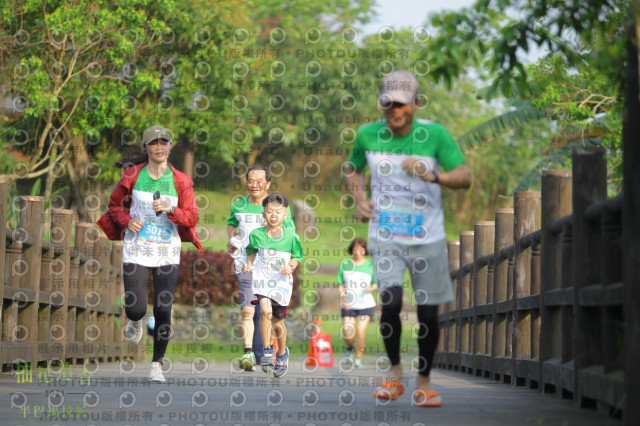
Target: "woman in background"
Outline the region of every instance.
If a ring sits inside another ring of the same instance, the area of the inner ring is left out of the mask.
[[[366,248],[367,242],[362,238],[355,238],[348,248],[348,252],[352,257],[341,262],[337,278],[337,285],[340,297],[341,311],[343,323],[343,337],[346,347],[345,357],[353,362],[355,367],[360,367],[362,363],[362,358],[365,348],[365,342],[366,330],[376,303],[371,292],[378,289],[373,272],[373,263],[364,256],[368,255]]]

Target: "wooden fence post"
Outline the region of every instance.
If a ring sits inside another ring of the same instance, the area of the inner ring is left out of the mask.
[[[540,192],[515,192],[514,197],[514,252],[513,275],[513,311],[514,325],[512,345],[512,357],[514,362],[512,380],[512,384],[518,386],[529,385],[530,372],[531,344],[532,310],[530,304],[520,305],[519,299],[530,295],[531,287],[530,275],[531,259],[531,246],[525,247],[522,243],[522,238],[540,228]]]
[[[550,229],[553,222],[571,214],[571,171],[559,171],[543,170],[541,187],[542,191],[541,224],[542,224],[541,281],[540,293],[542,301],[541,305],[540,356],[541,370],[540,379],[541,389],[545,392],[559,392],[562,387],[561,373],[562,355],[563,319],[562,313],[564,308],[562,286],[562,271],[563,235]]]
[[[119,300],[123,301],[124,288],[122,272],[122,263],[123,241],[113,241],[110,261],[111,269],[116,271],[113,274],[111,285],[113,285],[113,299],[115,314],[115,318],[113,322],[113,328],[111,331],[111,345],[109,353],[113,355],[115,359],[122,360],[124,353],[124,346],[121,341],[121,330],[124,326],[124,321],[125,317],[123,307],[116,302]]]
[[[60,364],[64,365],[66,358],[67,327],[69,304],[69,286],[71,275],[71,260],[72,226],[74,219],[74,212],[71,210],[53,210],[52,215],[51,242],[62,246],[64,251],[53,262],[52,273],[53,277],[51,298],[52,312],[49,333],[50,337],[60,348]]]
[[[618,288],[623,292],[622,273],[622,261],[623,257],[621,237],[622,225],[620,207],[617,203],[615,208],[611,207],[603,207],[601,219],[602,239],[602,283],[605,288]],[[603,364],[605,374],[622,369],[624,364],[624,314],[619,305],[609,306],[602,306]],[[614,200],[621,201],[621,197]]]
[[[491,337],[488,329],[491,325],[492,320],[491,313],[491,306],[487,305],[488,299],[488,262],[486,258],[492,251],[494,246],[495,228],[495,223],[492,221],[478,221],[474,223],[474,274],[473,297],[473,317],[474,331],[473,352],[475,359],[475,363],[476,375],[487,375],[490,369],[490,345],[487,340]],[[481,263],[482,257],[485,260]]]
[[[94,247],[94,256],[100,265],[100,269],[95,278],[95,282],[93,291],[97,293],[100,302],[96,310],[96,322],[100,330],[100,333],[96,340],[97,346],[98,344],[96,355],[100,362],[107,362],[108,358],[108,346],[109,327],[111,326],[110,315],[110,311],[112,306],[115,301],[111,296],[111,289],[109,285],[109,280],[111,271],[110,256],[110,242],[102,232],[98,232],[99,236]]]
[[[493,375],[496,380],[510,380],[511,374],[510,344],[511,340],[507,317],[511,315],[511,302],[509,298],[509,289],[511,270],[509,266],[511,256],[503,256],[502,252],[509,249],[513,242],[514,220],[514,212],[512,208],[497,208],[495,212],[494,262],[494,287],[493,334],[492,353]]]
[[[20,228],[30,237],[28,241],[23,242],[23,252],[22,259],[26,264],[26,268],[20,279],[20,291],[26,294],[26,301],[20,301],[24,304],[18,313],[18,327],[24,327],[25,338],[21,340],[31,347],[27,351],[27,361],[31,362],[33,369],[37,365],[38,357],[39,295],[39,288],[41,268],[43,228],[42,224],[44,213],[44,198],[37,196],[19,196],[20,208]],[[18,331],[19,335],[23,333]]]
[[[581,306],[581,290],[588,285],[601,283],[601,267],[599,262],[601,251],[601,237],[599,224],[589,221],[584,212],[591,204],[605,200],[607,196],[606,187],[607,165],[604,157],[605,149],[600,147],[592,148],[579,147],[573,149],[573,188],[572,192],[573,208],[573,284],[574,319],[573,330],[574,348],[579,349],[574,351],[575,393],[576,400],[582,405],[588,402],[582,398],[586,389],[580,389],[580,371],[594,364],[602,364],[603,360],[602,348],[601,309],[591,307]]]
[[[637,379],[640,375],[640,311],[640,273],[638,273],[638,259],[640,259],[640,224],[637,219],[640,209],[640,148],[638,141],[640,137],[640,101],[638,97],[640,92],[638,54],[637,27],[638,23],[637,14],[638,9],[636,4],[636,23],[628,27],[627,48],[627,72],[625,102],[625,112],[623,116],[624,187],[622,212],[623,222],[622,239],[624,295],[625,339],[624,360],[625,358],[624,377],[625,402],[624,407],[624,426],[635,425],[640,417],[640,383]]]
[[[457,331],[459,323],[457,320],[458,312],[456,306],[459,295],[458,294],[457,279],[452,278],[452,286],[454,294],[454,300],[447,304],[447,313],[448,325],[446,335],[446,344],[444,349],[446,352],[446,359],[445,363],[448,368],[456,368],[459,363],[459,355],[456,350],[457,346]],[[448,241],[447,245],[448,247],[449,269],[451,273],[459,268],[460,260],[460,241]]]
[[[8,178],[4,176],[0,176],[0,244],[3,244],[0,248],[0,301],[3,305],[1,309],[5,310],[4,295],[5,280],[6,274],[5,268],[6,256],[6,229],[8,201]],[[4,320],[0,314],[0,367],[3,362],[4,364],[3,348],[6,335],[4,332]]]
[[[38,345],[37,362],[46,361],[47,365],[50,365],[53,357],[53,346],[50,341],[50,329],[52,310],[50,302],[50,297],[52,286],[52,279],[51,268],[54,256],[54,246],[48,243],[45,248],[43,244],[41,255],[40,271],[39,294],[39,311],[38,315],[39,319],[38,330]]]
[[[471,329],[472,309],[470,304],[472,295],[470,287],[472,285],[469,272],[465,272],[464,266],[473,262],[473,241],[474,235],[473,231],[462,231],[460,234],[460,259],[458,283],[459,305],[458,309],[460,314],[459,320],[460,328],[459,340],[460,344],[459,350],[460,356],[461,371],[466,372],[471,372],[473,368],[473,360],[471,352],[472,333]]]

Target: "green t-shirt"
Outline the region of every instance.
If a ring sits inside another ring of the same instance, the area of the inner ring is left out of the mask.
[[[345,259],[340,263],[338,275],[336,280],[338,284],[342,284],[346,293],[345,297],[350,306],[351,310],[367,309],[376,306],[375,301],[371,293],[364,291],[369,285],[377,283],[374,276],[374,266],[370,259],[365,259],[364,263],[360,265],[356,265],[351,259]],[[341,308],[342,306],[342,298],[341,300]]]
[[[375,241],[392,241],[407,244],[427,244],[439,241],[445,238],[440,185],[424,181],[417,177],[409,176],[402,168],[402,162],[409,157],[416,157],[426,164],[427,169],[437,171],[441,165],[446,172],[464,163],[464,158],[460,149],[444,127],[437,123],[428,120],[416,119],[409,134],[402,136],[392,136],[386,125],[386,120],[365,125],[360,128],[349,161],[356,170],[363,170],[368,164],[371,174],[370,191],[375,205],[369,228],[369,239]]]
[[[178,206],[178,195],[175,187],[173,173],[169,167],[158,180],[151,179],[145,166],[141,170],[132,191],[132,200],[129,213],[132,218],[143,221],[145,225],[139,232],[135,233],[128,229],[125,231],[123,250],[123,262],[128,263],[134,263],[149,267],[156,267],[168,264],[180,264],[181,241],[178,231],[177,224],[169,219],[168,215],[164,212],[157,216],[153,208],[153,196],[156,191],[160,192],[162,201],[172,206]]]
[[[243,242],[245,247],[248,243],[248,237],[251,231],[264,225],[265,221],[263,214],[264,209],[262,204],[255,205],[250,203],[248,195],[233,202],[231,208],[231,213],[227,221],[227,225],[235,227],[239,229],[239,234]],[[282,224],[286,228],[293,228],[295,231],[295,226],[290,208],[287,206],[287,217]]]
[[[254,267],[252,274],[252,287],[254,294],[259,294],[268,297],[283,306],[288,306],[291,297],[293,284],[292,276],[279,273],[282,267],[289,263],[292,258],[301,263],[303,257],[300,239],[292,228],[284,228],[284,233],[278,238],[271,238],[266,233],[266,227],[261,227],[252,231],[249,237],[249,244],[246,248],[246,254],[258,253],[253,263]]]
[[[263,226],[266,222],[263,215],[264,208],[262,204],[255,205],[250,203],[248,195],[233,202],[231,208],[231,213],[227,221],[227,225],[238,228],[238,234],[231,240],[232,244],[239,249],[233,254],[236,273],[240,274],[246,255],[244,251],[249,242],[249,235],[253,230]],[[287,206],[287,217],[282,224],[286,228],[293,228],[295,231],[295,226],[290,208]]]

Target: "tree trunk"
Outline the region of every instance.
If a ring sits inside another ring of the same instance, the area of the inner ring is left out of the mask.
[[[71,203],[71,208],[75,209],[81,221],[95,223],[100,216],[100,214],[106,210],[109,194],[104,191],[104,184],[95,180],[99,173],[97,165],[93,164],[93,159],[88,152],[84,143],[84,138],[80,135],[75,136],[69,136],[71,139],[71,150],[72,154],[66,158],[65,164],[69,179]]]
[[[50,201],[54,183],[56,179],[56,168],[55,159],[58,154],[58,149],[57,145],[53,145],[49,158],[49,166],[46,178],[44,194],[45,206],[43,230],[43,235],[48,235],[50,229],[51,223],[51,211],[50,204],[47,208],[47,201]]]
[[[194,160],[194,143],[186,140],[182,143],[183,155],[183,166],[182,170],[187,176],[193,180]]]

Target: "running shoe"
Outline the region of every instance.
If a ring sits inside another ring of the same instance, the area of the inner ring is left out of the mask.
[[[273,371],[274,377],[279,378],[286,374],[288,368],[289,352],[288,347],[285,347],[285,355],[276,354],[275,367]]]

